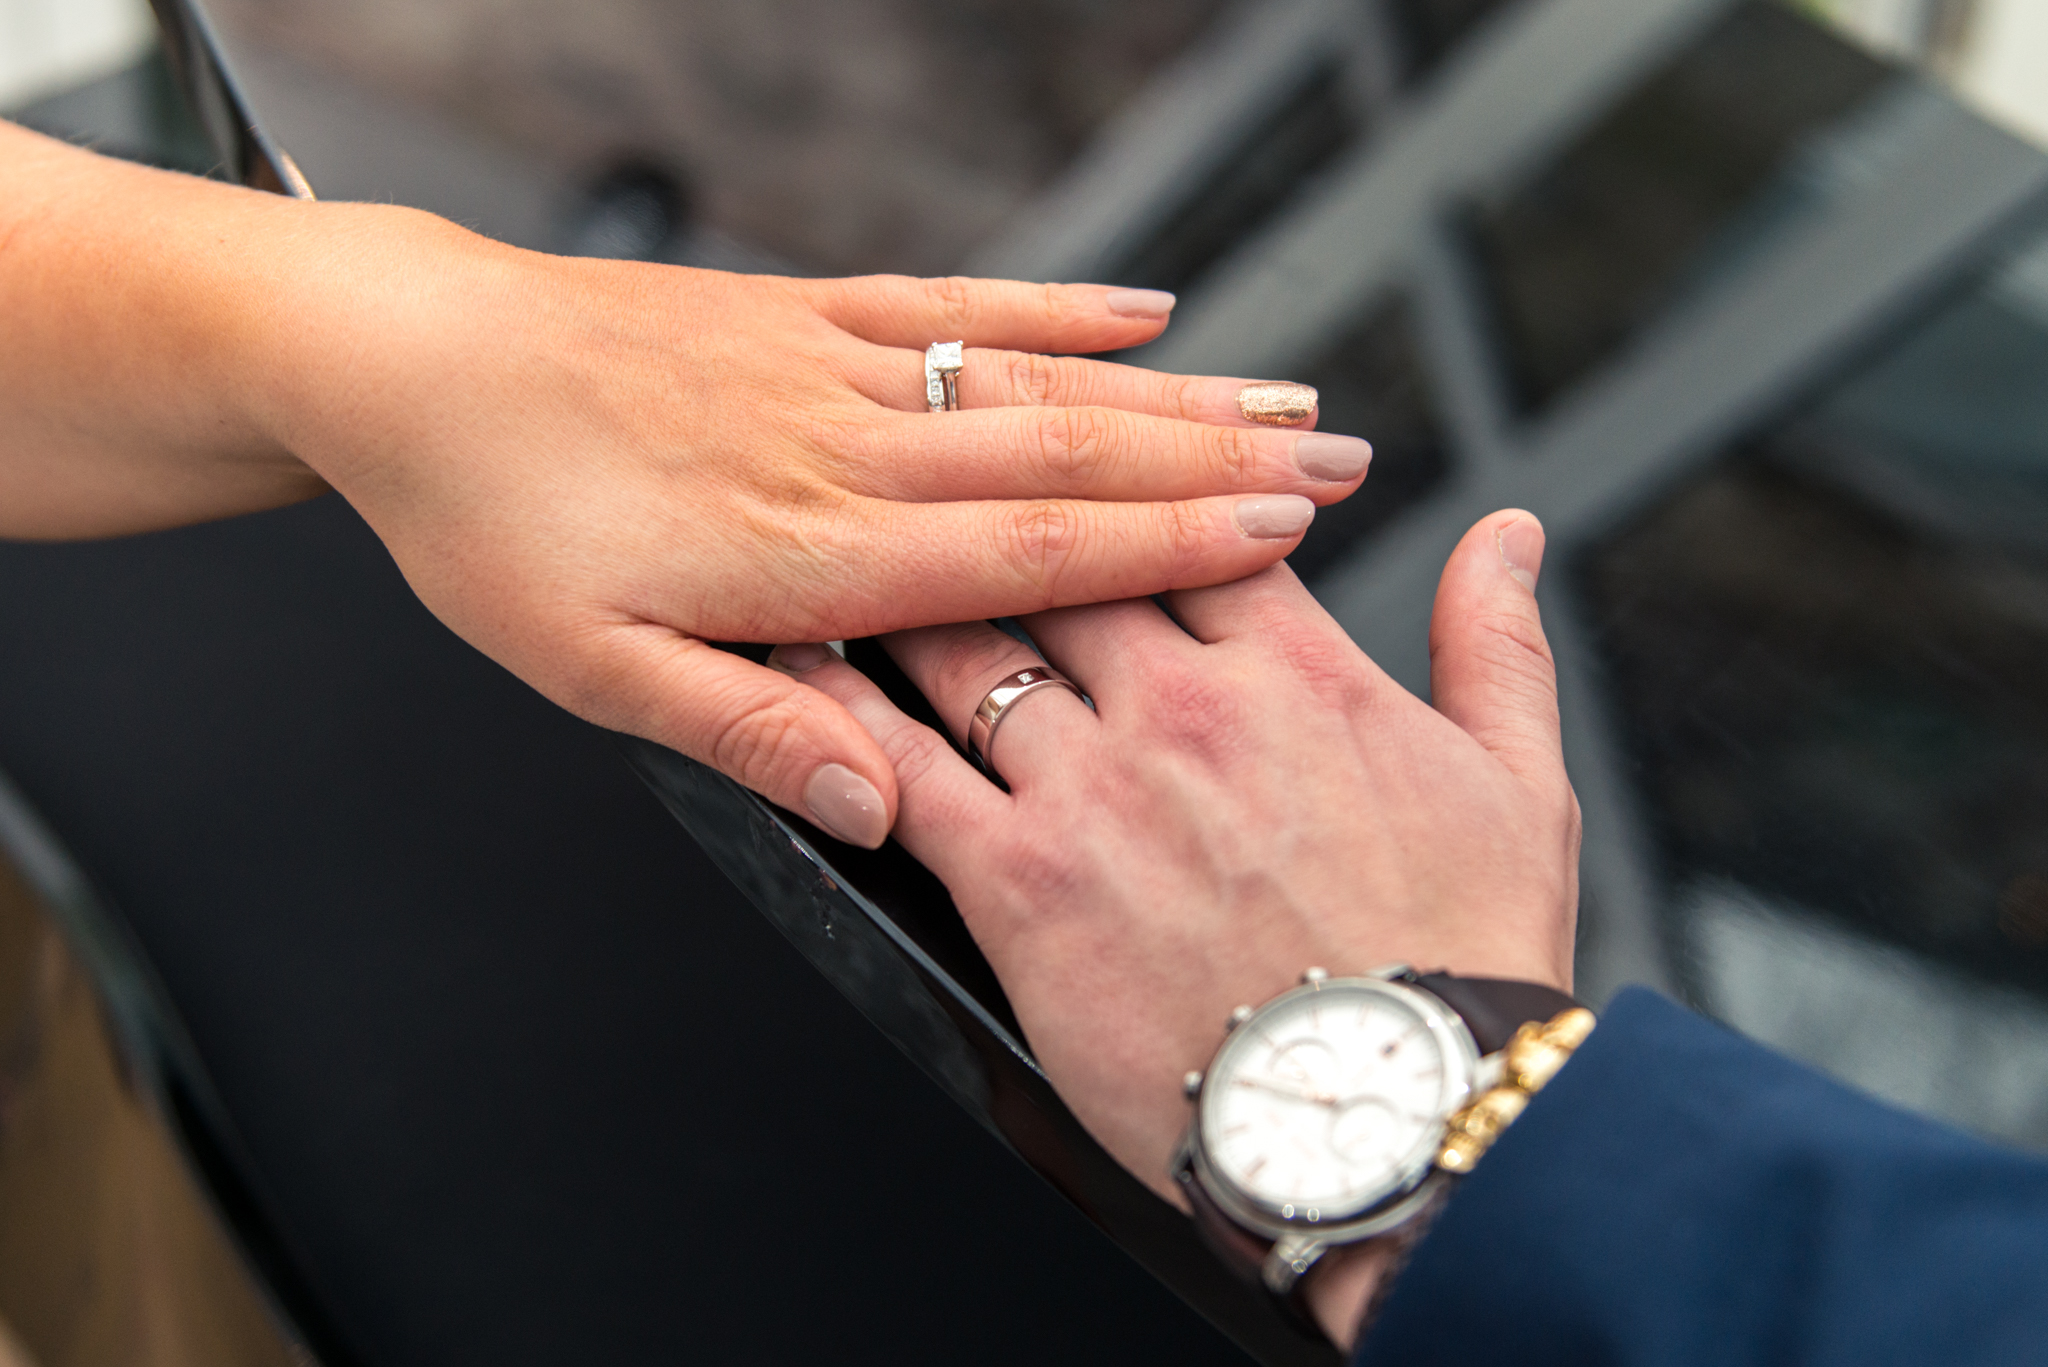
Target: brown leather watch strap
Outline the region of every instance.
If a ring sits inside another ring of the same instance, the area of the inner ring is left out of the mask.
[[[1226,1215],[1195,1176],[1191,1165],[1182,1164],[1172,1174],[1189,1203],[1199,1232],[1211,1251],[1237,1275],[1251,1285],[1260,1285],[1260,1267],[1273,1242],[1239,1226]]]
[[[1178,1164],[1173,1175],[1190,1205],[1195,1225],[1203,1242],[1225,1267],[1246,1284],[1263,1291],[1263,1264],[1274,1243],[1241,1227],[1221,1209],[1193,1173],[1191,1164]],[[1312,1341],[1324,1341],[1325,1336],[1299,1294],[1273,1298],[1291,1324]]]
[[[1482,1056],[1505,1048],[1521,1024],[1546,1021],[1581,1004],[1567,994],[1549,987],[1527,981],[1458,977],[1444,971],[1416,976],[1414,983],[1441,999],[1464,1019]]]

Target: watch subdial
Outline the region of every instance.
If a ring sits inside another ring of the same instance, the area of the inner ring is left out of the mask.
[[[1413,1140],[1412,1125],[1403,1120],[1386,1099],[1374,1096],[1350,1098],[1339,1104],[1330,1121],[1329,1146],[1347,1164],[1356,1169],[1392,1168],[1399,1153]]]
[[[1329,1043],[1318,1037],[1302,1037],[1290,1041],[1275,1050],[1269,1061],[1269,1070],[1275,1078],[1294,1083],[1313,1093],[1328,1092],[1338,1070],[1338,1061]]]

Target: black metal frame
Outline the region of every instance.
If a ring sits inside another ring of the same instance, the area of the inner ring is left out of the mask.
[[[225,180],[300,199],[313,199],[313,191],[291,158],[261,129],[231,72],[212,26],[194,0],[151,0],[167,59],[189,105],[220,161],[218,170]]]

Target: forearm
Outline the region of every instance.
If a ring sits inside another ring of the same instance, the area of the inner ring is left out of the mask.
[[[362,345],[351,324],[337,313],[328,262],[367,217],[405,213],[376,206],[315,205],[109,159],[0,122],[0,411],[0,537],[49,538],[111,535],[188,523],[292,502],[319,494],[327,485],[289,450],[289,411],[306,389],[305,371],[319,331],[333,350]]]

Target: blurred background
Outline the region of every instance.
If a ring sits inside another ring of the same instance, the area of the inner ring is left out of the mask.
[[[1427,693],[1426,617],[1437,571],[1460,531],[1494,507],[1528,506],[1552,532],[1541,597],[1561,669],[1569,763],[1586,811],[1581,989],[1593,1001],[1646,981],[1874,1093],[2006,1141],[2048,1148],[2048,78],[2048,6],[2027,0],[1165,0],[218,0],[209,7],[256,110],[324,197],[406,201],[528,247],[741,269],[984,274],[1164,287],[1182,294],[1172,330],[1132,360],[1177,370],[1301,379],[1322,388],[1324,428],[1368,436],[1378,453],[1364,492],[1320,518],[1293,563],[1355,639],[1411,688]],[[0,559],[0,601],[19,630],[0,668],[0,764],[128,882],[120,900],[199,1033],[231,1056],[236,1014],[214,1008],[266,971],[258,954],[235,977],[183,967],[206,932],[152,911],[174,852],[142,864],[99,794],[131,780],[118,756],[88,779],[64,738],[191,725],[191,705],[127,692],[81,720],[76,614],[23,615],[60,581],[103,629],[107,659],[135,651],[122,586],[148,556],[101,564],[9,549]],[[203,173],[211,157],[178,106],[141,0],[0,0],[0,110],[113,153]],[[280,564],[333,537],[326,583],[389,572],[340,509],[319,527],[170,542],[201,603],[220,564]],[[581,825],[557,775],[514,760],[501,781],[551,812],[538,833],[617,869],[657,836]],[[1102,1271],[1107,1299],[977,1358],[1106,1352],[1137,1285]],[[356,1329],[396,1363],[427,1342],[447,1354],[525,1282],[506,1272],[459,1311]],[[668,850],[641,880],[650,925],[686,900],[721,918],[751,915]],[[303,804],[304,775],[253,776],[210,751],[208,802]],[[271,896],[323,867],[303,835],[271,838]],[[945,1344],[987,1306],[966,1286],[959,1320],[920,1292],[901,1302]],[[254,1115],[285,1062],[232,1066],[222,1088]],[[392,886],[416,888],[423,858],[455,884],[463,830],[437,854],[391,857]],[[371,1257],[367,1230],[321,1235],[329,1269]],[[817,1343],[780,1325],[752,1341],[770,1361]],[[893,1332],[870,1325],[833,1356],[881,1358]],[[1156,1334],[1181,1311],[1149,1301],[1123,1318]],[[794,1071],[813,1044],[795,1036],[757,1051]],[[933,1117],[923,1146],[985,1143]],[[960,1178],[965,1201],[1000,1183],[995,1163]],[[1229,1358],[1197,1325],[1175,1352]],[[198,634],[153,645],[169,660],[199,654]],[[446,706],[473,710],[477,681],[463,673]],[[1069,1293],[1022,1272],[1025,1302]],[[986,1236],[951,1230],[970,1267]],[[818,1131],[828,1147],[857,1122],[845,1113]],[[306,627],[337,651],[349,626]],[[419,625],[421,652],[458,650]],[[850,1270],[863,1304],[886,1295]]]

